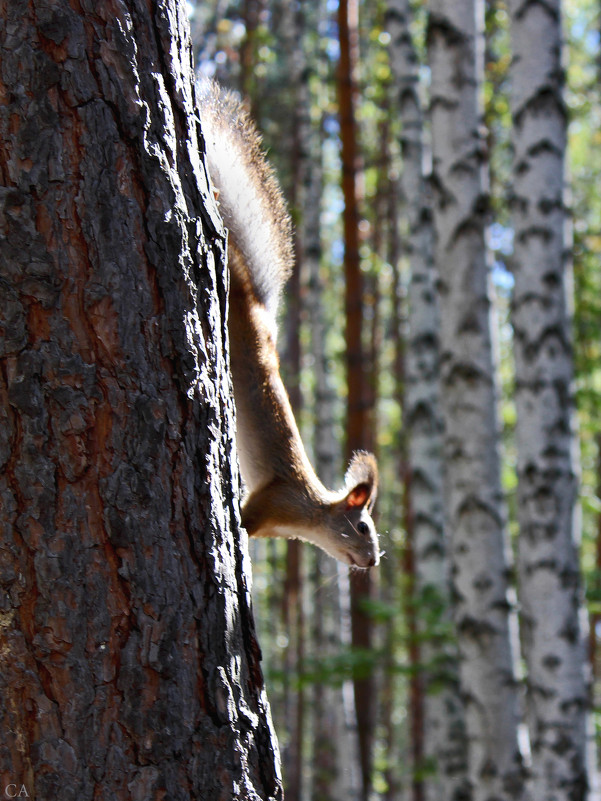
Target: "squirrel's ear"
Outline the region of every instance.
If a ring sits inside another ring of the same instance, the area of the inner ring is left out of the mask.
[[[349,491],[346,497],[347,508],[367,506],[368,511],[371,511],[376,499],[378,484],[378,475],[377,462],[372,454],[362,451],[357,451],[353,455],[345,476],[345,485]]]
[[[365,506],[370,501],[371,495],[371,488],[368,484],[362,483],[354,487],[347,495],[345,501],[347,509],[360,507],[361,508]]]

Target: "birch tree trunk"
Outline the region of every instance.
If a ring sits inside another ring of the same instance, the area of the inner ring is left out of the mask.
[[[585,638],[581,621],[581,590],[577,541],[579,533],[575,512],[576,490],[576,450],[572,419],[572,348],[567,306],[568,283],[565,242],[564,159],[566,140],[566,113],[562,95],[563,73],[561,62],[561,13],[559,0],[544,5],[514,0],[510,3],[513,58],[510,74],[514,156],[512,202],[514,233],[513,273],[515,280],[511,311],[514,334],[518,456],[519,584],[523,651],[527,668],[527,706],[532,748],[532,788],[535,801],[552,798],[558,801],[585,799],[587,792],[586,740],[587,690],[584,672],[586,660]]]
[[[282,794],[276,743],[265,696],[250,604],[250,566],[237,512],[238,480],[232,435],[233,411],[226,360],[224,238],[201,161],[185,4],[179,2],[88,4],[86,13],[69,2],[0,1],[0,285],[0,780],[21,785],[38,801],[64,799],[281,799]]]
[[[401,190],[408,221],[407,249],[410,263],[411,275],[408,291],[409,317],[404,414],[404,426],[407,433],[411,476],[410,487],[414,540],[413,545],[416,576],[416,608],[421,610],[420,618],[422,662],[425,666],[423,715],[424,760],[436,766],[435,776],[425,774],[422,782],[425,801],[456,801],[467,797],[467,748],[462,700],[459,691],[458,659],[455,647],[440,636],[439,628],[451,619],[449,543],[444,523],[442,465],[442,426],[439,386],[439,314],[433,254],[434,245],[432,215],[424,178],[423,120],[419,94],[419,63],[410,31],[411,11],[408,0],[389,0],[385,24],[391,35],[390,55],[397,86],[398,106],[402,125],[401,148],[403,163]]]
[[[465,703],[468,744],[468,773],[474,800],[523,798],[523,773],[517,737],[518,701],[510,634],[507,574],[508,560],[500,477],[496,379],[492,337],[491,301],[484,235],[487,200],[483,169],[485,160],[480,130],[479,87],[482,72],[480,36],[477,21],[482,9],[471,0],[432,0],[428,34],[429,55],[432,78],[431,101],[433,154],[434,217],[437,239],[435,254],[440,277],[441,299],[441,395],[444,424],[446,518],[450,527],[456,626],[459,646],[461,687]]]

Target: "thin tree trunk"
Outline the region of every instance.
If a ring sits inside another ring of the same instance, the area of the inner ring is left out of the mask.
[[[485,160],[480,130],[479,88],[483,69],[480,57],[482,7],[480,3],[432,0],[428,33],[429,56],[432,79],[431,102],[433,154],[434,217],[437,239],[435,252],[441,287],[441,402],[445,426],[445,506],[452,544],[455,615],[459,648],[461,687],[465,702],[468,743],[468,770],[474,801],[492,798],[513,801],[522,798],[524,777],[517,736],[519,714],[510,629],[508,593],[508,553],[501,488],[495,363],[492,339],[491,300],[484,234],[487,200],[483,167]]]
[[[356,719],[360,752],[360,762],[364,801],[368,800],[371,787],[371,776],[373,756],[373,741],[376,705],[375,684],[373,673],[371,672],[364,676],[355,677],[353,681]],[[355,571],[350,574],[350,611],[352,626],[352,646],[357,652],[368,653],[372,647],[372,633],[373,623],[365,608],[365,602],[373,598],[373,580],[367,571]]]
[[[419,62],[411,34],[411,10],[407,0],[389,0],[386,21],[391,37],[391,61],[398,88],[398,106],[402,123],[401,148],[403,163],[401,189],[408,221],[407,249],[410,263],[411,275],[408,291],[409,328],[403,421],[407,435],[411,476],[410,499],[412,509],[413,545],[416,579],[415,605],[420,610],[421,660],[424,666],[423,753],[424,765],[435,767],[434,776],[428,770],[423,777],[424,798],[428,801],[458,801],[467,797],[467,746],[463,705],[459,690],[458,658],[455,645],[440,633],[452,616],[449,545],[443,517],[442,434],[439,381],[439,311],[433,255],[434,242],[431,210],[424,175],[423,117],[419,97]]]
[[[317,678],[313,685],[314,729],[314,746],[311,763],[313,779],[311,801],[341,801],[350,797],[344,790],[344,779],[338,772],[339,751],[341,747],[342,698],[339,687],[331,687],[327,679]],[[331,656],[339,646],[338,634],[339,609],[336,582],[337,564],[319,551],[315,551],[315,566],[312,577],[314,606],[312,640],[316,662]]]
[[[321,257],[320,217],[322,186],[321,141],[312,146],[313,157],[304,224],[305,260],[309,278],[308,309],[315,377],[315,423],[314,446],[316,469],[323,482],[330,486],[335,485],[339,472],[341,454],[335,434],[335,408],[336,396],[329,371],[325,332],[325,310],[323,301],[325,286],[320,267]],[[359,764],[359,747],[355,705],[352,683],[346,680],[341,687],[324,687],[315,694],[314,801],[359,801],[362,792]],[[321,634],[315,642],[319,657],[331,657],[340,651],[340,647],[351,648],[350,593],[348,570],[317,552],[317,576],[323,576],[325,582],[335,582],[336,592],[327,592],[327,585],[316,592],[315,613],[320,620],[319,627]],[[319,703],[323,697],[328,703]]]
[[[345,797],[353,801],[362,801],[365,797],[365,787],[363,765],[361,758],[362,747],[359,717],[357,713],[357,685],[355,681],[345,680],[342,686],[342,703],[343,745],[339,750],[339,773],[350,794]],[[340,613],[340,639],[342,647],[348,651],[357,648],[353,638],[352,601],[352,589],[348,570],[341,563],[337,563]]]
[[[286,703],[286,723],[289,733],[288,747],[284,753],[284,774],[287,800],[300,801],[302,795],[304,727],[305,721],[305,692],[299,679],[303,670],[305,646],[305,625],[303,603],[303,545],[297,540],[287,541],[286,578],[284,598],[288,641],[286,660],[288,676],[297,677],[297,682],[288,688]],[[290,182],[287,198],[296,217],[304,201],[304,179],[308,167],[301,137],[308,113],[303,82],[304,66],[302,12],[297,13],[293,2],[287,0],[281,7],[281,37],[284,43],[289,89],[294,100],[289,119],[288,137],[290,157]],[[299,419],[302,403],[300,382],[301,368],[301,343],[300,339],[302,308],[301,290],[302,240],[295,231],[294,240],[295,258],[292,273],[287,283],[286,298],[286,346],[282,364],[286,377],[286,385],[295,417]]]
[[[315,426],[314,441],[315,467],[320,478],[328,487],[336,484],[341,453],[335,435],[335,420],[334,407],[336,398],[327,364],[323,295],[324,287],[320,272],[321,251],[320,219],[322,179],[321,146],[313,149],[312,171],[304,219],[305,263],[309,277],[307,305],[314,363],[315,393]],[[357,787],[353,786],[354,772],[348,768],[358,750],[356,743],[350,742],[344,727],[343,694],[341,688],[330,686],[327,680],[315,682],[313,702],[314,708],[313,801],[346,801],[357,798]],[[315,588],[314,599],[313,645],[317,660],[331,657],[340,650],[340,635],[341,613],[338,586],[338,567],[333,560],[316,550],[316,563],[313,578]]]
[[[401,276],[401,251],[399,239],[398,198],[393,182],[387,181],[388,188],[387,209],[376,209],[377,218],[389,218],[389,253],[393,274],[392,336],[394,344],[394,359],[395,395],[400,401],[403,426],[397,447],[399,481],[401,488],[402,527],[404,531],[404,544],[400,561],[402,576],[402,602],[407,638],[407,655],[409,668],[407,709],[408,715],[408,735],[410,754],[411,801],[424,801],[425,795],[424,776],[424,743],[425,685],[422,667],[422,651],[419,630],[419,617],[421,613],[418,601],[418,589],[415,545],[416,531],[412,492],[412,473],[409,461],[409,450],[410,430],[407,424],[407,344],[406,305]],[[385,174],[389,174],[388,134],[381,139],[380,149],[386,163]]]
[[[391,616],[384,625],[382,648],[383,654],[382,665],[383,677],[380,692],[380,711],[378,719],[382,732],[384,763],[383,776],[386,788],[381,797],[382,801],[399,801],[402,797],[402,782],[407,774],[406,768],[397,755],[403,751],[399,746],[397,739],[397,727],[395,723],[396,710],[401,702],[397,697],[396,689],[398,682],[397,660],[396,656],[398,620]],[[391,605],[397,602],[397,598],[398,566],[392,559],[384,559],[381,564],[382,601]]]
[[[356,106],[357,83],[356,78],[358,54],[358,0],[338,0],[338,28],[340,48],[338,71],[338,88],[342,167],[342,186],[344,201],[343,229],[344,235],[345,323],[347,390],[346,448],[348,458],[356,449],[371,449],[370,423],[365,396],[366,371],[362,343],[363,315],[363,284],[360,266],[359,243],[359,198],[358,183],[359,161],[357,145]],[[354,693],[359,740],[363,795],[363,800],[367,801],[371,786],[375,699],[373,675],[354,679]],[[351,595],[352,644],[355,649],[370,650],[372,623],[364,609],[364,602],[372,597],[373,581],[369,571],[357,571],[350,574]]]
[[[395,689],[397,681],[395,650],[396,632],[399,622],[392,616],[386,623],[383,648],[384,654],[384,672],[383,685],[381,690],[382,718],[380,722],[384,731],[384,746],[386,767],[384,773],[387,788],[383,801],[396,801],[400,798],[402,777],[408,775],[405,766],[400,767],[397,755],[403,750],[398,745],[394,722],[395,708]],[[387,244],[387,259],[393,271],[392,337],[396,339],[394,354],[394,368],[397,379],[397,397],[403,399],[398,391],[404,377],[404,348],[402,318],[403,289],[401,279],[401,247],[399,221],[399,199],[396,182],[387,177],[387,208],[383,213],[387,220],[388,231]],[[381,570],[382,600],[391,604],[396,602],[398,580],[396,560],[387,559],[382,561]],[[404,506],[403,485],[399,480],[397,488],[398,498],[395,505],[407,512]],[[402,451],[405,443],[401,437],[399,450]],[[406,412],[402,409],[401,420]],[[414,745],[410,742],[410,749]]]
[[[0,786],[18,782],[38,801],[61,799],[282,799],[276,744],[264,691],[251,612],[246,542],[239,530],[232,408],[225,351],[224,239],[201,161],[185,3],[97,5],[87,15],[70,2],[0,2],[0,153],[2,241],[0,255],[0,392],[3,421],[0,427],[0,572],[2,584],[0,639]]]
[[[564,160],[566,140],[566,115],[562,92],[560,0],[542,6],[514,1],[510,3],[513,59],[510,71],[514,158],[512,202],[514,231],[513,272],[515,279],[511,311],[515,352],[518,470],[518,518],[520,529],[518,559],[523,651],[528,672],[527,689],[528,719],[531,737],[533,798],[577,801],[587,796],[586,736],[587,688],[584,673],[586,657],[585,639],[581,621],[582,597],[577,542],[579,532],[575,515],[576,489],[576,456],[572,417],[572,391],[573,369],[571,335],[567,308],[568,282],[565,247]]]
[[[424,745],[425,734],[424,727],[425,697],[424,692],[424,679],[422,671],[422,649],[420,645],[418,616],[415,544],[415,520],[411,500],[411,474],[409,466],[406,462],[401,468],[403,485],[403,525],[405,532],[405,545],[401,564],[405,582],[405,598],[404,611],[406,620],[408,641],[407,648],[410,670],[409,680],[408,707],[410,726],[411,779],[411,801],[425,801],[424,773],[425,766],[424,759],[425,754]]]
[[[345,293],[345,333],[348,393],[347,412],[347,452],[364,446],[369,426],[364,400],[365,377],[362,341],[363,315],[363,284],[360,266],[359,241],[359,225],[360,219],[358,177],[360,168],[357,141],[356,104],[357,86],[356,78],[358,55],[358,0],[338,0],[338,25],[340,52],[337,78],[339,107],[342,171],[342,187],[344,202],[343,226]]]
[[[601,623],[601,614],[596,610],[590,617],[589,644],[589,656],[591,675],[591,705],[594,710],[597,705],[597,688],[599,677],[598,652],[598,637],[597,633],[598,627]],[[595,579],[590,590],[593,594],[597,606],[601,595],[601,514],[597,514],[597,522],[595,544]],[[596,438],[597,456],[596,464],[597,482],[596,496],[601,498],[601,434],[597,434]]]
[[[335,412],[336,395],[328,365],[324,297],[325,283],[321,270],[321,205],[323,186],[322,133],[321,129],[312,133],[309,148],[311,155],[303,223],[304,264],[308,277],[307,307],[315,387],[315,412],[314,450],[316,471],[326,486],[335,486],[338,480],[341,459],[340,446],[335,434],[336,425]],[[339,686],[330,686],[327,680],[315,682],[314,691],[313,801],[355,801],[359,795],[357,776],[358,749],[356,725],[347,730],[345,726],[344,691]],[[342,614],[340,592],[338,587],[339,573],[337,564],[317,550],[313,580],[315,587],[314,610],[314,647],[317,660],[330,658],[340,651]],[[340,578],[348,587],[348,574]],[[354,702],[349,716],[355,717]]]
[[[302,551],[299,542],[287,543],[286,570],[286,580],[284,590],[285,622],[288,641],[285,658],[285,667],[288,677],[292,679],[288,686],[288,693],[285,702],[286,724],[289,736],[288,746],[284,754],[284,776],[286,791],[286,798],[290,801],[300,801],[301,797],[303,766],[304,693],[300,679],[302,673],[304,660],[304,619],[302,589]]]
[[[416,529],[412,493],[412,474],[408,454],[409,429],[407,425],[407,351],[405,314],[399,258],[392,261],[393,269],[394,304],[392,317],[395,343],[394,371],[395,375],[395,396],[401,399],[401,413],[404,429],[401,435],[398,453],[401,491],[402,525],[405,537],[400,565],[403,577],[402,601],[407,640],[407,655],[409,668],[407,708],[408,713],[411,795],[412,801],[425,801],[424,771],[425,711],[425,685],[422,667],[422,650],[420,638],[419,617],[422,611],[419,606],[416,555]],[[392,237],[397,238],[394,230],[398,224],[396,217],[389,213],[393,229]]]
[[[258,94],[256,90],[256,75],[257,51],[258,47],[257,36],[261,12],[264,0],[243,0],[242,7],[242,16],[245,27],[245,35],[240,48],[240,91],[243,97],[248,104],[251,117],[255,120],[259,119],[259,107]]]

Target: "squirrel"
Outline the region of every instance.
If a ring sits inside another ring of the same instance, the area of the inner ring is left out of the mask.
[[[240,468],[245,490],[242,506],[242,523],[250,536],[296,538],[315,544],[330,555],[352,566],[367,568],[379,564],[378,538],[371,514],[377,493],[378,471],[374,455],[361,451],[354,453],[346,473],[344,488],[330,492],[319,480],[307,456],[280,373],[276,343],[278,303],[293,264],[292,225],[278,181],[263,152],[260,135],[238,97],[208,79],[198,83],[199,114],[204,141],[207,168],[228,234],[227,254],[230,276],[228,324],[231,371],[236,412],[236,436]]]

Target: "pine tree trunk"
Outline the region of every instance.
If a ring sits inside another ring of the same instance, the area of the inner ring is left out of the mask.
[[[276,742],[265,696],[250,604],[250,565],[237,514],[238,481],[232,435],[233,413],[225,352],[224,240],[200,158],[185,3],[97,5],[86,14],[68,2],[0,1],[0,173],[0,244],[0,582],[0,781],[21,784],[36,801],[60,799],[274,799],[282,797]]]
[[[512,321],[515,353],[518,468],[518,517],[520,529],[518,559],[523,651],[527,668],[527,701],[532,753],[532,790],[535,801],[552,798],[558,801],[584,799],[587,793],[586,740],[587,690],[584,673],[586,650],[580,615],[582,599],[577,545],[575,444],[572,423],[572,388],[573,370],[571,336],[567,308],[568,281],[565,250],[564,159],[566,140],[566,114],[562,93],[560,0],[543,5],[510,3],[513,58],[511,70],[514,161],[512,201],[514,232]]]
[[[259,120],[259,106],[257,88],[257,73],[255,69],[257,61],[258,39],[257,33],[263,0],[243,0],[241,12],[245,30],[245,36],[240,47],[240,64],[239,85],[242,96],[248,104],[251,118],[255,120]]]
[[[359,158],[357,140],[356,105],[357,84],[356,79],[358,52],[358,0],[339,0],[338,19],[340,54],[338,69],[338,86],[342,171],[342,187],[344,202],[343,224],[345,295],[345,333],[348,391],[347,432],[348,450],[363,447],[368,425],[364,400],[365,378],[362,342],[363,314],[363,284],[360,266],[359,243],[359,224],[360,220],[358,186]]]
[[[304,74],[303,31],[299,27],[302,17],[290,0],[280,5],[280,37],[283,42],[288,80],[288,90],[292,97],[292,107],[286,132],[290,157],[290,183],[286,195],[295,218],[303,202],[304,177],[307,167],[300,134],[305,126],[305,116],[310,113],[305,103],[303,81]],[[305,648],[305,631],[303,601],[303,545],[298,539],[286,542],[286,577],[284,597],[288,644],[286,651],[286,669],[289,676],[297,678],[302,674]],[[301,364],[301,318],[302,312],[301,285],[302,239],[295,233],[294,249],[295,255],[293,270],[286,287],[286,346],[282,361],[288,394],[295,417],[299,419],[303,400],[300,386]],[[288,746],[284,752],[284,775],[287,800],[300,801],[302,794],[305,709],[305,694],[302,683],[294,682],[288,689],[286,704],[286,724],[289,734]]]
[[[401,150],[403,158],[401,189],[408,221],[407,247],[411,271],[408,293],[409,317],[409,339],[407,347],[404,412],[411,475],[410,498],[412,513],[416,593],[415,606],[420,611],[421,659],[424,666],[423,753],[425,764],[435,766],[435,775],[425,772],[423,782],[425,801],[457,801],[467,796],[467,747],[463,706],[459,691],[458,659],[455,646],[439,633],[451,619],[451,605],[449,544],[443,513],[442,450],[443,443],[439,385],[439,347],[440,323],[436,285],[437,277],[433,262],[433,236],[432,215],[424,178],[423,121],[419,95],[419,63],[411,35],[411,10],[407,0],[389,0],[386,23],[391,36],[391,61],[398,88],[398,106],[402,123]]]
[[[435,252],[441,287],[441,397],[445,428],[445,504],[452,545],[455,617],[460,655],[461,689],[465,700],[468,746],[468,773],[474,800],[495,798],[513,801],[523,798],[523,772],[517,738],[518,706],[509,622],[507,547],[500,479],[499,440],[496,412],[497,390],[492,341],[491,302],[484,234],[487,199],[483,173],[484,153],[481,139],[478,89],[482,74],[477,17],[481,17],[482,6],[456,0],[432,0],[428,34],[429,57],[432,77],[431,103],[433,150],[434,216],[437,239]]]
[[[343,227],[344,237],[345,319],[347,395],[346,440],[347,458],[356,449],[371,449],[370,424],[365,395],[366,373],[362,341],[363,319],[363,288],[359,249],[359,207],[357,178],[359,166],[357,139],[356,110],[358,42],[358,0],[338,0],[338,28],[340,48],[338,71],[338,87],[342,167],[342,186],[344,201]],[[371,787],[372,753],[373,746],[375,697],[373,675],[354,679],[354,692],[359,740],[363,801],[367,801]],[[350,574],[351,599],[352,641],[354,648],[367,651],[371,648],[372,623],[364,609],[364,601],[371,599],[373,592],[373,581],[369,570]]]

